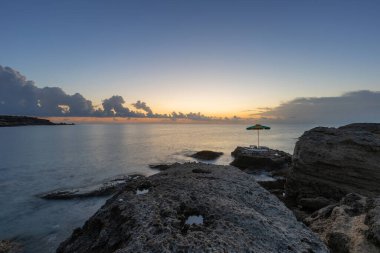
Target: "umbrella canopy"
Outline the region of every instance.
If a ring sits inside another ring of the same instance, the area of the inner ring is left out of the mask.
[[[270,128],[270,127],[258,124],[256,124],[252,126],[246,128],[246,130],[269,130]]]
[[[266,130],[270,130],[270,127],[258,124],[256,124],[252,126],[246,128],[246,130],[258,130],[257,132],[258,134],[258,143],[257,148],[259,148],[259,130]]]

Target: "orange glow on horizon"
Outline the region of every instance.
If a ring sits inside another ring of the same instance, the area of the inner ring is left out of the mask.
[[[246,124],[248,122],[252,121],[252,119],[229,120],[203,120],[181,119],[159,118],[136,118],[114,117],[40,117],[46,119],[47,119],[55,123],[64,123],[87,124],[118,124],[151,123],[156,123],[179,124],[219,124],[221,123],[226,124],[230,123],[234,124],[238,123],[242,123]]]

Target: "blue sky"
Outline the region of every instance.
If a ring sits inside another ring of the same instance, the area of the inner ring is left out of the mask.
[[[0,11],[0,65],[9,66],[18,70],[29,79],[34,80],[37,86],[59,86],[70,94],[78,92],[97,103],[115,94],[123,96],[129,104],[141,99],[161,114],[175,110],[187,112],[194,111],[216,115],[233,115],[260,107],[273,107],[296,97],[338,96],[346,92],[364,89],[378,91],[380,76],[380,1],[374,1],[92,1],[2,1]]]

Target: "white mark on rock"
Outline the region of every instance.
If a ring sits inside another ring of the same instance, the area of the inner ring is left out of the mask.
[[[256,181],[261,181],[265,182],[270,181],[276,181],[276,179],[269,175],[265,173],[260,174],[254,175],[253,175]]]
[[[140,195],[145,194],[149,192],[149,189],[143,189],[141,190],[137,189],[136,194],[136,195]]]
[[[202,225],[203,223],[203,219],[204,219],[202,215],[191,215],[193,216],[189,216],[186,221],[185,224],[191,225],[195,224],[196,225]]]
[[[123,199],[121,198],[117,200],[120,202],[123,202]]]

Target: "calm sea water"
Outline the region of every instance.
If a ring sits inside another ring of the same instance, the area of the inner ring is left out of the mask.
[[[195,161],[185,155],[204,149],[225,152],[223,156],[214,162],[218,164],[227,164],[232,160],[230,154],[236,147],[256,144],[257,136],[255,131],[246,131],[244,125],[144,124],[126,124],[124,125],[86,125],[64,126],[40,126],[5,128],[0,128],[0,239],[14,239],[22,243],[26,253],[45,252],[54,252],[59,243],[70,235],[73,229],[81,225],[104,204],[106,198],[93,198],[77,200],[44,200],[36,197],[37,194],[59,188],[76,187],[94,184],[121,175],[139,173],[146,175],[157,173],[158,171],[149,169],[148,164],[174,162]],[[261,131],[260,140],[262,145],[292,153],[297,139],[304,131],[314,127],[310,125],[272,125],[271,131]]]

